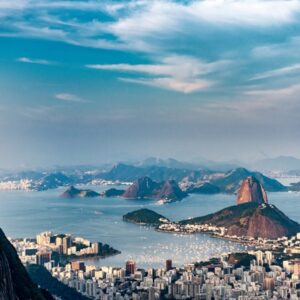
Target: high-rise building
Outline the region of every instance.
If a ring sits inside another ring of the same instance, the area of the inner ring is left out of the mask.
[[[260,251],[256,251],[255,253],[257,264],[257,265],[262,266],[263,264],[263,254],[264,254],[263,252],[259,250]]]
[[[89,280],[86,281],[86,292],[89,297],[96,297],[97,289],[97,283],[89,279]]]
[[[101,245],[102,247],[102,244],[97,242],[96,243],[92,243],[91,247],[94,254],[101,254],[102,249]]]
[[[300,276],[300,259],[298,259],[294,260],[294,262],[293,273],[298,276]]]
[[[130,260],[126,262],[126,275],[131,275],[135,273],[136,269],[136,263],[132,260]]]
[[[273,291],[274,289],[274,279],[271,277],[266,277],[264,280],[264,289],[266,290]]]
[[[266,261],[270,266],[272,263],[273,259],[273,255],[271,251],[266,251],[265,254]]]
[[[68,248],[71,247],[71,236],[65,236],[63,239],[63,252],[64,254],[68,254]]]
[[[66,236],[64,235],[60,234],[56,236],[56,238],[55,242],[56,246],[62,246],[63,244],[63,238]]]
[[[80,261],[72,261],[71,264],[71,269],[74,271],[78,271],[80,270],[85,271],[85,266],[84,262]]]
[[[152,287],[150,287],[148,291],[149,292],[148,296],[148,300],[155,300],[156,299],[155,296],[155,289]]]
[[[38,265],[44,265],[44,264],[49,262],[51,259],[51,252],[38,252],[36,255],[36,261]]]
[[[166,262],[166,271],[168,271],[172,269],[172,260],[171,259],[167,259]]]
[[[53,232],[48,231],[47,232],[43,232],[39,234],[36,236],[37,244],[42,245],[49,245],[51,241],[52,233]]]

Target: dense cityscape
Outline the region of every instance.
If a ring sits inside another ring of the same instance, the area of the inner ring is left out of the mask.
[[[106,300],[119,299],[148,299],[236,299],[240,300],[257,299],[300,299],[300,233],[290,239],[286,238],[281,239],[282,251],[252,251],[237,253],[227,253],[218,258],[214,258],[204,262],[200,261],[182,266],[173,266],[171,259],[167,260],[164,268],[148,269],[139,268],[133,260],[127,261],[124,267],[98,267],[85,264],[84,260],[80,260],[81,256],[89,254],[97,255],[105,253],[109,247],[98,243],[94,243],[79,237],[73,238],[69,235],[63,234],[56,235],[49,232],[44,232],[37,235],[35,239],[26,239],[10,240],[17,250],[22,262],[26,265],[37,264],[45,268],[57,279],[67,286],[92,299]],[[78,252],[74,244],[86,246]],[[77,258],[69,261],[65,258],[74,254]],[[60,256],[55,256],[57,252],[64,255],[63,261]]]

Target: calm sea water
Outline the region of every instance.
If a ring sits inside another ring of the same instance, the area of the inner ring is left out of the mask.
[[[32,237],[42,231],[50,230],[56,233],[63,232],[84,237],[94,241],[100,241],[109,244],[122,252],[122,254],[101,260],[91,260],[87,263],[99,265],[123,266],[126,260],[133,259],[137,262],[138,266],[145,267],[151,266],[155,267],[162,266],[166,258],[171,258],[176,265],[202,260],[225,252],[243,250],[245,246],[228,241],[216,239],[204,234],[180,235],[156,232],[151,228],[123,222],[121,217],[126,213],[144,207],[150,208],[173,220],[179,220],[204,215],[235,204],[235,196],[229,195],[192,195],[180,202],[159,206],[152,201],[136,200],[127,200],[119,198],[64,199],[59,197],[63,189],[56,189],[43,192],[0,191],[0,226],[9,237]],[[292,193],[269,193],[269,200],[294,220],[300,222],[300,194]],[[99,191],[105,189],[102,187],[92,187]]]

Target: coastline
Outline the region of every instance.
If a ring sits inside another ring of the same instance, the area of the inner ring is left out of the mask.
[[[274,245],[276,245],[275,248],[276,249],[280,248],[280,245],[276,244],[279,241],[275,240],[268,240],[269,243],[265,243],[259,242],[257,241],[263,241],[263,239],[257,238],[250,238],[253,240],[251,240],[236,238],[232,236],[224,236],[216,234],[215,233],[214,231],[177,231],[161,229],[155,224],[150,224],[137,222],[123,219],[123,221],[144,227],[153,228],[155,231],[168,234],[178,234],[182,235],[201,234],[207,235],[213,238],[223,240],[230,241],[239,244],[246,245],[250,247],[254,247],[258,248],[262,250],[274,250]]]

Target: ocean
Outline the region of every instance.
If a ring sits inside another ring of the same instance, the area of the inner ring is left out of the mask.
[[[10,191],[0,191],[0,226],[8,236],[15,238],[20,237],[34,237],[37,233],[50,230],[56,233],[67,233],[108,244],[122,252],[121,254],[103,259],[88,260],[87,264],[111,266],[124,266],[126,260],[134,259],[139,267],[160,267],[164,265],[166,259],[172,259],[175,266],[192,262],[205,260],[223,253],[247,249],[247,245],[242,245],[229,241],[213,238],[205,234],[198,234],[186,235],[157,232],[152,228],[123,222],[122,216],[131,211],[144,207],[154,210],[172,220],[179,220],[203,215],[217,211],[227,206],[235,205],[235,196],[222,194],[214,195],[191,195],[182,201],[158,206],[154,201],[146,200],[128,200],[120,198],[87,198],[65,199],[59,197],[64,188],[40,192]],[[268,193],[269,202],[275,205],[291,218],[300,222],[300,193]],[[95,191],[102,191],[108,187],[92,186]]]

